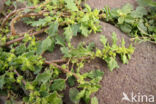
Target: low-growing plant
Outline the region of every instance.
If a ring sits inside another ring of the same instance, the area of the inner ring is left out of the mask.
[[[112,72],[114,68],[119,68],[116,58],[118,55],[123,63],[124,64],[128,64],[128,60],[129,60],[134,51],[134,47],[131,44],[127,49],[125,46],[125,42],[123,38],[121,44],[122,45],[117,45],[117,37],[115,33],[112,34],[112,41],[113,42],[109,43],[104,35],[101,35],[100,40],[103,45],[102,49],[97,48],[92,42],[88,44],[81,42],[75,47],[71,44],[71,39],[75,36],[82,35],[84,38],[89,36],[92,32],[96,33],[101,31],[100,19],[106,16],[105,20],[106,19],[110,22],[115,24],[121,28],[132,35],[136,34],[143,37],[148,36],[150,37],[150,41],[154,42],[154,38],[151,38],[155,32],[152,26],[155,26],[154,23],[153,17],[147,17],[147,13],[149,13],[145,8],[139,7],[134,11],[130,5],[125,5],[122,9],[114,10],[105,9],[101,12],[97,9],[91,9],[89,5],[86,4],[82,5],[82,0],[26,0],[28,1],[22,0],[12,1],[8,0],[5,5],[15,4],[16,6],[17,1],[26,3],[26,7],[8,11],[5,13],[9,14],[0,22],[1,25],[0,30],[0,95],[5,95],[8,97],[7,102],[9,104],[14,102],[14,100],[22,99],[22,102],[28,104],[64,104],[63,98],[67,95],[64,95],[64,91],[69,88],[69,98],[74,104],[78,104],[82,102],[86,104],[98,104],[98,99],[94,96],[91,97],[92,94],[97,92],[101,86],[100,87],[100,82],[104,73],[99,69],[94,69],[89,72],[82,73],[81,71],[87,63],[94,59],[99,58],[106,62],[108,67]],[[57,45],[62,53],[61,59],[48,61],[43,57],[46,51],[52,53]],[[25,33],[18,33],[14,25],[19,21],[23,22],[32,28]],[[146,23],[148,23],[151,30],[141,31]],[[40,41],[35,35],[41,35],[46,34],[46,38]],[[64,30],[62,35],[59,33],[59,29]],[[130,17],[129,15],[133,13],[137,17]],[[124,24],[132,26],[131,30]],[[133,21],[137,21],[135,25]]]
[[[156,43],[156,18],[156,2],[155,2],[151,0],[137,0],[140,5],[134,9],[134,8],[131,4],[127,4],[123,6],[124,7],[117,9],[113,9],[105,8],[101,11],[104,13],[106,13],[106,15],[101,15],[101,18],[106,21],[111,23],[120,28],[121,30],[122,31],[128,34],[132,37],[137,40],[146,41],[153,42],[151,43]]]

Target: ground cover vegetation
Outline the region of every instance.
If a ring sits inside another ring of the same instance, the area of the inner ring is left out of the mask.
[[[101,34],[100,41],[103,46],[102,50],[98,48],[92,43],[87,44],[81,41],[75,48],[71,43],[71,39],[81,34],[84,38],[89,37],[92,32],[96,33],[101,31],[100,20],[104,20],[117,26],[124,32],[128,33],[133,39],[141,41],[149,41],[155,44],[156,40],[155,13],[155,2],[152,1],[147,4],[147,0],[138,0],[140,6],[134,10],[130,4],[125,5],[122,9],[113,9],[105,8],[101,10],[93,9],[82,0],[26,0],[28,1],[22,0],[6,0],[5,4],[5,8],[1,14],[2,18],[0,20],[0,92],[1,96],[4,95],[8,98],[6,102],[8,104],[14,104],[14,101],[20,99],[27,104],[63,104],[64,92],[69,87],[69,98],[73,103],[78,104],[82,102],[88,104],[98,104],[98,99],[94,96],[90,96],[99,90],[101,81],[104,74],[100,69],[94,69],[89,72],[81,73],[81,70],[87,62],[96,58],[99,58],[106,62],[110,71],[119,68],[116,58],[119,57],[124,64],[128,64],[128,61],[133,53],[135,48],[131,44],[129,47],[125,47],[125,42],[123,38],[120,45],[117,45],[117,38],[116,33],[112,32],[112,41],[110,44],[104,35]],[[47,52],[53,52],[56,47],[58,46],[63,56],[61,59],[48,61],[42,56]],[[24,33],[18,33],[15,28],[15,24],[20,21],[28,25],[31,29]],[[44,35],[47,37],[41,40],[35,36]],[[26,7],[18,8],[18,3],[25,4]],[[60,35],[59,30],[63,29],[63,35]]]

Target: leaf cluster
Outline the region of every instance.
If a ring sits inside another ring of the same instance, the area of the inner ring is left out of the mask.
[[[123,32],[128,33],[130,36],[140,40],[149,41],[155,43],[156,41],[156,22],[155,16],[156,10],[155,2],[151,0],[138,0],[138,2],[140,5],[134,9],[134,8],[131,4],[127,4],[122,7],[122,8],[115,9],[109,10],[111,9],[105,8],[104,7],[103,12],[107,14],[104,18],[106,18],[105,20],[115,25],[120,28]]]
[[[134,50],[134,46],[133,48],[131,44],[128,48],[125,47],[125,43],[124,39],[122,39],[121,46],[118,46],[117,43],[117,37],[115,33],[113,33],[112,36],[112,45],[111,45],[107,42],[107,38],[103,35],[101,37],[100,41],[101,41],[103,45],[103,49],[102,50],[98,49],[96,51],[96,57],[98,57],[102,59],[107,63],[108,67],[111,70],[109,71],[113,71],[113,69],[118,68],[119,68],[119,66],[116,60],[116,56],[119,55],[123,63],[124,64],[128,64],[128,60],[131,58],[131,54],[133,54]]]
[[[15,10],[16,11],[10,12],[14,14],[4,19],[1,29],[0,34],[0,94],[6,94],[11,103],[14,99],[21,98],[24,103],[33,104],[64,104],[63,100],[65,96],[64,92],[69,86],[69,98],[73,103],[78,104],[83,101],[87,104],[98,104],[98,100],[95,96],[91,97],[91,95],[99,90],[100,86],[100,82],[104,73],[100,69],[92,70],[89,72],[80,73],[83,68],[84,70],[85,63],[96,58],[100,58],[106,62],[110,71],[116,68],[120,68],[116,60],[117,55],[119,55],[123,63],[127,64],[134,49],[131,44],[127,49],[125,46],[125,41],[122,39],[121,46],[117,45],[117,38],[115,33],[113,33],[112,38],[112,44],[110,45],[107,41],[107,37],[101,36],[100,42],[104,45],[103,49],[99,49],[95,47],[94,43],[87,44],[83,43],[79,43],[76,47],[72,46],[71,39],[75,36],[81,35],[87,38],[91,32],[97,33],[101,31],[100,20],[100,11],[97,9],[92,10],[89,5],[85,4],[82,7],[82,0],[47,0],[43,1],[37,0],[28,0],[26,5],[33,6]],[[46,52],[53,52],[56,46],[59,48],[63,55],[62,59],[58,60],[47,61],[42,55]],[[20,20],[33,28],[33,29],[23,34],[17,33],[13,25]],[[133,10],[128,7],[130,6],[125,6],[123,10],[118,11],[126,14],[123,15],[127,15]],[[32,34],[38,34],[42,35],[43,31],[47,36],[44,40],[40,40]],[[58,33],[61,28],[63,30],[63,34]],[[8,22],[10,19],[11,21],[10,26]],[[11,36],[7,36],[8,33],[11,33]],[[18,0],[21,2],[26,2],[23,0]],[[119,19],[121,25],[122,19]],[[142,16],[146,15],[143,12]],[[8,1],[9,6],[11,2]],[[124,19],[123,23],[126,21]],[[10,42],[13,44],[8,44]],[[20,40],[21,42],[17,41]]]

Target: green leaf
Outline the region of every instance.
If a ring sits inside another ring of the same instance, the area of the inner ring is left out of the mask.
[[[98,101],[99,100],[95,97],[94,96],[91,100],[91,104],[99,104]]]
[[[65,42],[63,38],[64,37],[62,37],[58,35],[55,37],[56,43],[54,43],[60,45],[64,47],[65,46]]]
[[[98,77],[102,77],[104,73],[105,72],[103,72],[99,70],[92,70],[92,71],[88,73],[87,77],[92,78],[92,79]]]
[[[42,53],[43,52],[47,50],[51,47],[52,43],[52,41],[48,36],[46,39],[42,41],[41,46]]]
[[[83,25],[81,25],[80,29],[83,36],[87,37],[89,33],[88,27],[87,27]]]
[[[6,75],[1,75],[0,78],[0,89],[2,89],[5,83],[5,78],[4,80],[5,76]]]
[[[128,64],[128,59],[126,55],[124,54],[122,55],[121,56],[121,57],[123,64]]]
[[[117,36],[115,32],[112,33],[112,38],[113,44],[116,44],[117,42]]]
[[[130,33],[132,31],[132,27],[128,24],[122,24],[124,25],[120,25],[121,30],[126,33]]]
[[[126,17],[124,22],[132,25],[135,23],[135,19],[131,16],[128,16]]]
[[[50,80],[52,73],[51,74],[50,70],[46,70],[46,71],[40,74],[38,74],[35,80],[35,81],[45,83],[49,80]]]
[[[147,27],[142,23],[144,22],[140,21],[137,27],[138,27],[138,28],[142,34],[146,34],[147,36]]]
[[[123,24],[125,19],[124,17],[119,17],[118,20],[118,24]]]
[[[69,42],[71,41],[73,34],[73,32],[71,26],[66,27],[64,30],[66,31],[64,33],[66,41]]]
[[[73,48],[70,50],[68,50],[68,54],[66,55],[70,55],[72,57],[79,57],[79,58],[84,56],[88,56],[92,54],[91,50],[83,46],[83,44],[79,43],[81,44],[78,44],[77,48]]]
[[[46,98],[49,103],[50,104],[63,104],[62,101],[62,99],[59,94],[55,91]]]
[[[87,4],[85,4],[85,8],[90,12],[92,11],[91,7]]]
[[[96,43],[93,42],[89,43],[90,44],[86,47],[87,49],[87,50],[91,51],[95,48],[95,44]]]
[[[70,55],[68,47],[61,47],[61,51],[64,55],[64,57],[69,57],[67,58],[71,57],[71,53]]]
[[[147,15],[147,10],[143,7],[137,7],[136,10],[131,13],[131,16],[134,18],[141,18],[145,15]]]
[[[45,18],[41,19],[37,20],[39,21],[35,21],[31,22],[31,26],[36,27],[40,26],[44,26],[48,23],[45,19]]]
[[[12,0],[6,0],[5,3],[7,6],[10,6],[12,2],[10,1]]]
[[[78,9],[74,1],[76,0],[65,0],[66,5],[66,9],[67,8],[72,11],[78,11]]]
[[[125,42],[124,38],[122,38],[121,45],[123,47],[125,47]]]
[[[72,76],[67,79],[69,80],[67,80],[70,87],[74,86],[76,81],[75,77]]]
[[[57,35],[55,34],[59,31],[58,30],[59,25],[57,21],[56,21],[52,23],[51,23],[47,31],[50,36],[52,36]]]
[[[89,14],[88,14],[84,15],[84,16],[81,20],[81,22],[88,22],[90,18],[89,19]]]
[[[73,36],[77,36],[77,34],[80,30],[80,25],[79,24],[75,24],[71,26],[73,34]]]
[[[15,51],[17,55],[19,55],[25,52],[26,50],[26,46],[23,44],[21,45],[17,47],[16,47]]]
[[[126,14],[131,13],[132,9],[133,11],[133,6],[132,5],[128,3],[129,4],[124,5],[122,8],[122,12]]]
[[[54,90],[58,91],[61,91],[65,89],[66,87],[65,80],[63,79],[58,79],[54,80],[54,81],[50,88],[52,89],[50,90],[56,91]]]
[[[100,38],[100,40],[103,44],[105,46],[107,42],[107,38],[103,35],[101,35]]]
[[[48,49],[47,50],[47,51],[52,52],[54,51],[55,45],[55,40],[53,39],[51,39],[51,47],[50,45]]]
[[[77,94],[78,96],[79,92],[77,88],[70,88],[69,93],[69,97],[72,102],[76,104],[78,104],[80,100],[81,99],[77,99]]]
[[[82,90],[77,94],[76,99],[79,100],[85,96],[85,94],[86,90],[84,89]]]
[[[112,73],[113,69],[118,68],[119,68],[118,64],[116,60],[113,58],[111,57],[106,60],[106,61],[108,65],[108,67]]]

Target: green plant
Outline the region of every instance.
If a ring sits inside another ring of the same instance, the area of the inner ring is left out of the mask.
[[[92,32],[101,32],[101,27],[99,23],[100,11],[96,9],[92,10],[86,3],[83,8],[81,5],[82,0],[47,0],[43,1],[37,0],[29,0],[26,2],[29,7],[22,8],[12,11],[6,13],[10,13],[1,21],[0,34],[0,94],[8,96],[8,103],[12,103],[19,98],[23,100],[23,103],[30,104],[62,104],[63,102],[64,92],[68,85],[69,89],[69,97],[72,102],[78,104],[82,101],[86,103],[98,104],[98,99],[94,95],[91,99],[91,94],[92,94],[98,91],[100,87],[100,82],[104,73],[98,69],[87,72],[81,73],[81,71],[84,67],[85,63],[96,58],[100,58],[104,60],[108,65],[108,67],[111,71],[115,68],[119,67],[116,60],[116,56],[119,55],[123,63],[127,64],[131,54],[133,53],[134,49],[131,44],[128,49],[125,46],[125,42],[123,39],[121,46],[117,46],[117,38],[115,33],[113,33],[112,38],[113,43],[110,45],[105,37],[101,35],[101,41],[104,47],[101,49],[95,48],[94,43],[86,44],[80,42],[77,47],[72,46],[71,41],[72,37],[79,35],[86,37]],[[44,59],[43,54],[48,51],[52,53],[56,45],[60,47],[60,51],[62,52],[63,56],[61,59],[48,61]],[[33,28],[25,33],[17,33],[14,25],[20,20],[28,25]],[[38,40],[35,36],[43,33],[47,34],[46,38],[42,40]],[[59,35],[59,28],[62,28],[64,30],[63,35]],[[14,2],[8,1],[5,3],[9,4]],[[18,1],[22,2],[25,0],[20,0]],[[8,35],[9,32],[12,35]]]
[[[116,60],[116,56],[119,55],[120,55],[121,59],[123,63],[124,64],[128,64],[128,60],[131,58],[131,54],[133,54],[134,50],[134,46],[133,48],[131,44],[128,49],[127,47],[126,49],[125,45],[125,43],[124,39],[122,39],[121,46],[118,46],[117,43],[117,38],[115,33],[113,33],[112,38],[112,44],[111,46],[108,42],[107,44],[107,38],[106,40],[105,36],[102,35],[100,40],[103,44],[103,46],[104,46],[102,50],[98,49],[96,51],[96,56],[102,59],[107,63],[108,67],[111,70],[109,71],[113,71],[114,68],[119,68],[119,66]]]
[[[102,11],[108,15],[102,15],[102,17],[104,20],[113,24],[120,28],[123,32],[127,33],[132,37],[137,40],[149,41],[150,42],[155,43],[156,41],[156,25],[155,14],[156,9],[155,2],[151,0],[138,0],[138,2],[140,5],[135,10],[131,4],[128,4],[124,6],[121,8],[117,9],[113,9],[111,10],[107,8],[104,8]],[[149,8],[146,8],[147,7]]]

